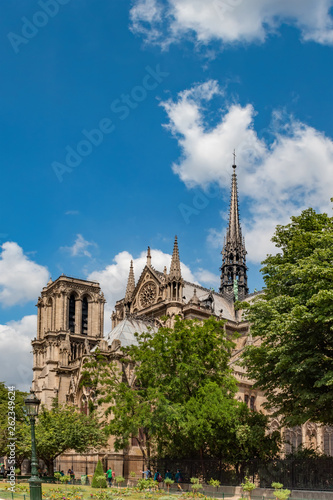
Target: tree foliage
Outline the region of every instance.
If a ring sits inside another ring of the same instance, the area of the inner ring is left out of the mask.
[[[283,415],[286,423],[293,425],[302,424],[308,420],[333,425],[333,219],[324,214],[317,214],[313,209],[307,209],[299,216],[291,217],[291,223],[285,226],[277,226],[273,241],[281,251],[276,255],[270,255],[264,260],[262,271],[266,287],[264,291],[249,309],[248,318],[252,324],[251,330],[253,337],[258,340],[246,349],[245,360],[249,375],[257,381],[257,386],[265,390],[268,403],[268,407]]]
[[[44,461],[48,469],[50,475],[53,475],[53,462],[55,458],[67,450],[72,449],[79,453],[83,453],[87,451],[91,448],[99,448],[106,444],[106,435],[101,423],[92,415],[87,416],[77,410],[73,406],[65,405],[58,405],[56,399],[51,410],[42,407],[36,427],[36,438],[37,456]]]
[[[237,384],[229,366],[230,356],[235,345],[232,338],[226,335],[223,322],[212,318],[203,322],[196,320],[183,320],[176,318],[174,328],[161,327],[156,333],[148,332],[137,336],[138,344],[124,349],[125,355],[122,360],[122,370],[100,358],[89,364],[90,374],[95,372],[101,386],[101,402],[109,404],[108,414],[112,415],[108,428],[110,433],[115,436],[115,448],[122,449],[129,445],[131,439],[136,437],[144,455],[149,458],[152,449],[160,457],[219,457],[231,461],[239,461],[256,455],[275,454],[278,449],[278,435],[266,436],[267,419],[264,415],[251,413],[246,405],[235,400]],[[131,385],[126,374],[131,367],[135,369],[135,384]]]
[[[37,456],[44,461],[49,470],[49,474],[53,476],[53,462],[56,457],[67,450],[72,449],[82,454],[90,448],[103,446],[106,442],[106,433],[103,426],[94,415],[87,416],[77,411],[73,406],[65,405],[58,405],[56,399],[50,411],[42,406],[35,426]],[[24,401],[28,394],[15,390],[15,446],[16,464],[19,468],[23,460],[31,457],[31,432],[29,419],[25,416]],[[4,383],[0,383],[0,455],[8,455],[8,391]]]

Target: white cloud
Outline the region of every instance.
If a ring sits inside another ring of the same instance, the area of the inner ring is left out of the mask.
[[[247,201],[248,213],[241,213],[249,259],[255,262],[262,260],[266,254],[274,249],[270,239],[276,225],[288,222],[289,217],[310,206],[321,211],[330,211],[330,200],[333,190],[333,141],[321,132],[280,112],[273,112],[271,125],[268,129],[257,132],[254,128],[255,109],[250,105],[231,104],[221,111],[218,121],[213,127],[207,128],[205,110],[202,103],[211,100],[218,92],[215,81],[208,85],[196,85],[194,90],[181,92],[176,103],[170,100],[161,104],[167,113],[169,121],[167,126],[179,143],[182,153],[179,161],[173,165],[173,170],[189,188],[199,186],[205,189],[216,182],[228,192],[230,188],[231,166],[231,152],[235,147],[237,154],[239,195],[241,199]],[[221,233],[215,229],[210,231],[209,240],[211,244],[221,243]],[[266,140],[258,136],[269,132]],[[215,88],[213,93],[208,89]]]
[[[23,253],[23,249],[15,242],[6,242],[0,246],[2,250],[0,257],[0,303],[4,306],[12,306],[17,304],[21,305],[32,300],[36,300],[39,294],[41,289],[45,284],[49,277],[49,273],[46,267],[40,265],[32,261]]]
[[[160,33],[158,27],[162,21],[163,13],[163,8],[161,4],[155,0],[137,0],[130,12],[132,27],[132,31],[139,33],[145,36],[148,42],[156,42],[160,37]]]
[[[76,239],[73,245],[69,247],[60,247],[61,250],[68,251],[72,257],[82,256],[91,257],[91,253],[87,250],[87,248],[93,246],[93,247],[97,247],[96,243],[85,240],[81,234],[77,234]]]
[[[255,114],[253,107],[249,105],[242,107],[238,105],[231,105],[225,113],[221,113],[221,120],[215,127],[207,130],[203,105],[203,101],[210,101],[219,92],[217,82],[210,81],[200,85],[196,85],[189,91],[180,92],[177,102],[170,100],[161,103],[167,113],[169,120],[167,126],[178,140],[183,153],[179,162],[173,165],[173,170],[189,188],[198,185],[205,187],[212,182],[216,181],[223,185],[230,182],[230,162],[232,150],[236,147],[238,156],[242,154],[247,161],[249,151],[255,160],[264,154],[265,144],[258,137],[253,128],[253,118]],[[242,144],[242,151],[236,146]]]
[[[209,271],[202,268],[200,268],[195,272],[195,276],[197,280],[201,283],[202,283],[208,287],[213,287],[217,290],[219,288],[220,284],[220,276],[216,275],[213,273]]]
[[[65,212],[65,215],[78,215],[81,213],[77,210],[69,210]]]
[[[302,39],[306,41],[312,40],[322,44],[333,44],[333,21],[329,13],[333,0],[250,0],[195,0],[135,0],[130,13],[133,31],[144,35],[149,42],[159,43],[163,46],[179,41],[183,36],[189,36],[193,35],[198,43],[207,43],[213,40],[218,40],[226,44],[238,42],[248,43],[253,42],[264,42],[268,35],[277,31],[283,23],[297,27],[301,34]]]
[[[110,332],[110,317],[116,301],[124,297],[129,273],[130,261],[133,260],[135,278],[137,282],[147,261],[146,251],[142,251],[138,258],[134,258],[128,251],[122,251],[113,258],[113,263],[107,266],[103,270],[91,272],[86,279],[99,282],[107,301],[105,308],[105,330]],[[201,282],[208,286],[216,285],[218,278],[208,271],[201,268],[193,273],[189,267],[182,263],[181,264],[182,275],[185,280],[196,283]],[[171,261],[171,254],[167,254],[158,249],[151,249],[152,265],[155,269],[162,272],[165,265],[169,272]]]
[[[14,385],[18,390],[28,391],[31,385],[32,379],[32,364],[33,358],[31,353],[32,349],[31,344],[31,340],[36,336],[37,322],[37,315],[24,316],[20,321],[11,321],[4,325],[0,325],[0,352],[2,353],[0,367],[0,381],[4,381],[8,385]]]

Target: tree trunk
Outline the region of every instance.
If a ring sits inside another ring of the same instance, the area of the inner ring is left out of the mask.
[[[200,448],[200,455],[202,467],[202,470],[203,480],[206,481],[206,474],[204,460],[203,454],[203,450],[204,449]]]
[[[49,460],[44,459],[45,464],[47,468],[48,474],[48,476],[53,477],[54,475],[54,460],[52,459],[47,459]]]
[[[146,435],[146,443],[147,457],[148,467],[150,470],[150,445],[148,431],[145,427],[144,432],[145,437]]]

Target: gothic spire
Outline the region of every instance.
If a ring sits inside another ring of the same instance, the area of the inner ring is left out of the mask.
[[[229,300],[244,300],[248,293],[247,280],[246,253],[244,240],[242,237],[239,214],[237,182],[235,156],[234,152],[234,158],[231,191],[231,195],[229,217],[229,222],[223,247],[222,254],[221,278],[220,293]],[[236,297],[235,290],[238,290],[238,297]]]
[[[181,277],[181,271],[178,246],[177,237],[176,235],[175,238],[173,250],[173,252],[170,269],[169,278],[173,278],[180,279]]]
[[[135,287],[135,282],[133,266],[133,260],[131,260],[130,268],[127,285],[125,296],[125,301],[128,302],[131,300]]]
[[[231,241],[235,243],[238,242],[242,242],[242,237],[240,224],[239,219],[239,215],[238,196],[237,183],[236,166],[234,163],[232,167],[233,169],[232,179],[231,194],[230,208],[229,217],[229,224],[227,232],[227,240]]]

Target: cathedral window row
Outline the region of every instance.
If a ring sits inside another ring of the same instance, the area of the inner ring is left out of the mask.
[[[63,330],[68,331],[72,334],[88,335],[91,311],[90,296],[85,294],[81,299],[74,291],[69,295],[48,297],[44,305],[40,305],[38,311],[38,331],[40,336],[47,332]]]

